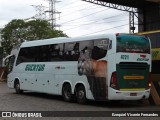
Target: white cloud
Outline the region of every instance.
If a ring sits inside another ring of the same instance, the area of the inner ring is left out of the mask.
[[[61,16],[59,21],[58,16],[59,15],[56,15],[57,19],[56,20],[57,24],[62,24],[61,28],[60,29],[66,33],[68,35],[72,37],[75,36],[79,36],[88,34],[92,33],[95,34],[107,33],[116,32],[126,32],[130,31],[127,29],[129,29],[128,25],[120,27],[116,27],[129,23],[128,17],[129,19],[129,17],[127,12],[123,12],[118,10],[116,10],[98,5],[93,4],[79,0],[61,0],[61,2],[57,3],[56,2],[56,7],[57,11],[61,12],[60,16]],[[13,0],[15,1],[9,0],[0,0],[0,28],[3,27],[9,22],[13,19],[25,19],[33,16],[37,13],[36,12],[32,5],[38,5],[49,6],[49,4],[47,0]]]
[[[0,27],[4,27],[5,25],[6,24],[12,20],[13,19],[24,19],[34,16],[36,13],[35,9],[33,9],[35,8],[31,6],[33,5],[37,5],[44,4],[44,1],[42,0],[13,0],[15,1],[11,0],[0,0]]]

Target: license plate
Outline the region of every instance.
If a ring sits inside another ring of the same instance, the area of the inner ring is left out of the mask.
[[[137,96],[137,93],[130,93],[130,96]]]

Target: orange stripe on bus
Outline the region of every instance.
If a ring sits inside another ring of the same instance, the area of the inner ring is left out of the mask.
[[[143,80],[144,78],[144,76],[123,76],[123,79],[128,80],[132,79],[139,80]]]

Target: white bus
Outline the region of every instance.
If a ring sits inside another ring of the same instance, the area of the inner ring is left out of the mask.
[[[26,90],[31,91],[46,93],[57,95],[62,95],[65,101],[72,101],[74,97],[78,103],[85,103],[87,99],[94,100],[137,100],[146,99],[149,97],[150,93],[151,82],[150,78],[151,66],[150,40],[144,36],[125,34],[106,34],[104,35],[97,35],[85,37],[69,38],[57,38],[31,41],[22,43],[19,48],[17,53],[12,55],[9,65],[11,69],[9,71],[7,83],[9,88],[14,88],[16,91],[16,93],[21,93]]]

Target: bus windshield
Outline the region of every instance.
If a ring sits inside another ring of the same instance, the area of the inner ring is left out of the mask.
[[[117,52],[124,52],[139,53],[148,53],[149,55],[150,51],[150,46],[149,39],[145,38],[147,37],[136,35],[131,35],[121,34],[123,35],[118,35],[117,38]]]

